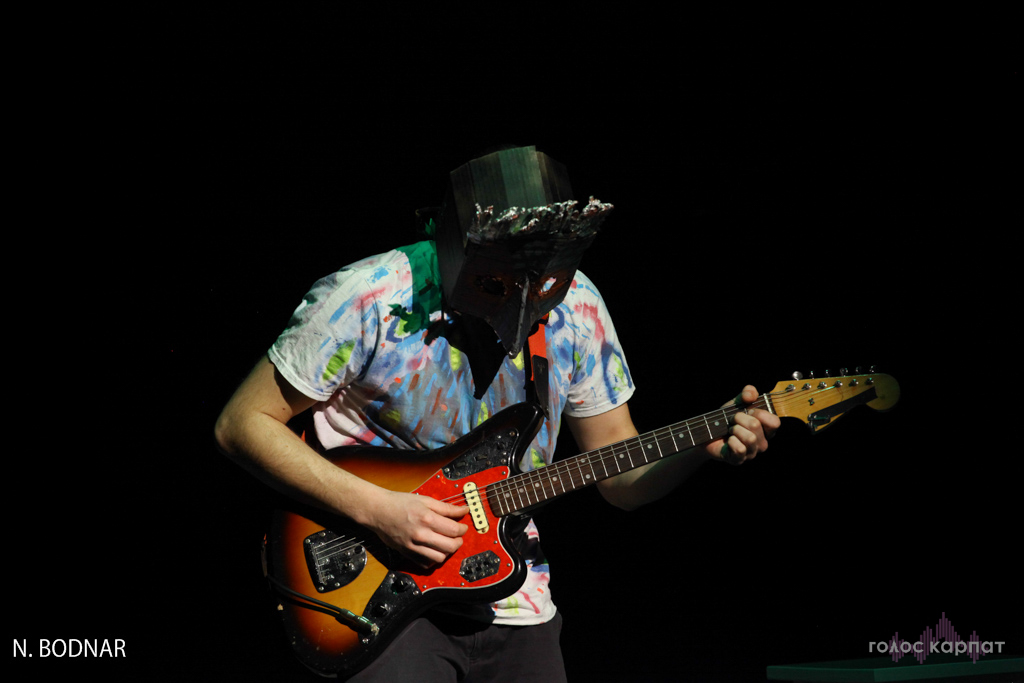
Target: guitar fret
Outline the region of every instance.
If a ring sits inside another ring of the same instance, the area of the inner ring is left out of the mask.
[[[557,465],[552,465],[553,472],[549,478],[549,482],[551,487],[551,493],[553,497],[559,495],[555,489],[555,486],[561,484],[561,479],[559,475],[560,469]],[[563,487],[563,493],[565,492]]]
[[[577,469],[580,475],[580,485],[584,484],[586,480],[586,477],[583,471],[583,466],[587,461],[587,457],[581,457],[577,459]]]
[[[520,495],[525,497],[527,507],[531,504],[530,495],[530,490],[526,484],[525,480],[518,489]],[[527,480],[530,475],[527,475]]]
[[[530,502],[530,496],[532,492],[536,499],[533,503],[539,503],[539,498],[536,494],[535,486],[532,486],[534,476],[534,472],[530,472],[526,478],[524,485],[523,490],[526,496],[528,503]]]
[[[722,412],[722,416],[721,421],[725,424],[720,427],[719,422],[715,422],[715,427],[720,429],[716,435],[717,436],[727,436],[729,431],[729,417],[727,412],[723,408]]]

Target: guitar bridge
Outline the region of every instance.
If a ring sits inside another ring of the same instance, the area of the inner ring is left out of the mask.
[[[353,538],[342,536],[332,531],[325,529],[305,538],[303,542],[304,555],[311,579],[319,592],[323,593],[333,591],[350,583],[362,572],[367,560],[365,548]]]

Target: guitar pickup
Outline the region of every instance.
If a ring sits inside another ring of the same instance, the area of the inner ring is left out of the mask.
[[[500,568],[501,561],[497,554],[492,551],[487,551],[464,559],[460,567],[459,573],[466,581],[473,582],[497,574]]]
[[[489,529],[489,524],[483,506],[480,492],[476,484],[472,482],[467,482],[463,487],[467,505],[469,508],[472,521],[478,533],[486,533]]]

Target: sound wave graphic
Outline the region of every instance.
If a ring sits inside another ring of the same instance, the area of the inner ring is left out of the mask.
[[[933,645],[944,640],[954,645],[961,643],[967,643],[965,652],[969,654],[972,661],[976,663],[981,653],[981,642],[976,632],[972,632],[968,641],[964,641],[954,628],[943,612],[940,619],[933,629],[929,626],[924,630],[918,640],[913,642],[901,640],[897,631],[888,643],[893,662],[897,662],[903,657],[911,653],[922,664],[929,654],[933,652]],[[921,643],[921,647],[913,647],[917,643]],[[902,647],[905,642],[910,647]]]

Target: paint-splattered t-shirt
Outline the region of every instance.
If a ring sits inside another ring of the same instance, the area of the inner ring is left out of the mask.
[[[356,262],[317,282],[295,311],[289,325],[269,351],[270,360],[296,389],[319,402],[312,411],[317,437],[324,448],[361,444],[409,449],[434,449],[447,445],[505,407],[525,400],[524,357],[506,358],[482,399],[475,399],[472,374],[466,356],[440,335],[427,342],[428,327],[441,319],[439,277],[433,242],[422,242]],[[520,465],[523,472],[552,464],[562,413],[580,417],[601,414],[623,403],[633,394],[633,384],[604,301],[590,280],[578,271],[565,299],[550,314],[547,326],[550,414]],[[548,588],[549,568],[539,554],[537,529],[531,520],[526,532],[530,541],[526,559],[530,569],[525,585],[515,594],[490,606],[496,623],[524,625],[544,623],[556,613]]]

